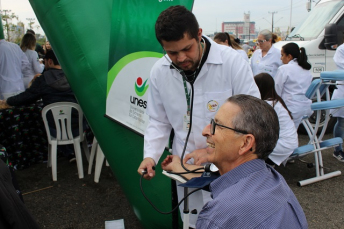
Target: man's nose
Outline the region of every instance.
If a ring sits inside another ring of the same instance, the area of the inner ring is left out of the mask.
[[[184,52],[179,52],[177,57],[177,61],[180,62],[184,62],[186,58],[186,56]]]
[[[206,137],[206,136],[210,136],[211,134],[210,133],[210,129],[211,125],[209,124],[206,126],[205,126],[202,132],[202,135]]]

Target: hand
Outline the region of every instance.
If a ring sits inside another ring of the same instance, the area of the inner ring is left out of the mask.
[[[208,154],[207,153],[206,148],[202,149],[199,149],[195,150],[192,152],[184,156],[183,163],[186,164],[188,160],[190,160],[192,157],[194,160],[194,165],[200,165],[209,161],[207,159]]]
[[[137,171],[138,171],[139,174],[142,175],[143,171],[147,171],[147,172],[143,177],[143,178],[148,180],[152,179],[155,175],[155,172],[153,168],[155,166],[155,162],[152,158],[148,157],[149,158],[145,158],[141,163]]]
[[[178,172],[180,170],[181,166],[181,161],[179,157],[175,155],[168,155],[161,164],[162,169],[167,171]]]

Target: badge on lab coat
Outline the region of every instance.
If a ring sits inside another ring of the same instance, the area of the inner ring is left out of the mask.
[[[190,125],[190,116],[189,114],[185,114],[183,118],[183,130],[187,132],[189,131]]]

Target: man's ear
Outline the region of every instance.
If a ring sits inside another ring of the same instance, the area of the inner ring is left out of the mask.
[[[242,144],[239,150],[239,155],[242,155],[256,151],[255,150],[255,137],[251,134],[247,134],[245,135],[244,135],[242,140]]]
[[[202,33],[202,28],[199,28],[198,34],[198,38],[200,42],[201,41]]]

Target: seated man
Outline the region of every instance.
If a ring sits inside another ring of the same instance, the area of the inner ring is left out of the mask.
[[[220,176],[210,184],[210,188],[213,200],[204,205],[195,225],[197,229],[208,228],[308,228],[305,215],[295,196],[282,176],[264,161],[273,150],[279,137],[279,124],[277,115],[273,108],[264,101],[248,95],[236,95],[231,97],[223,104],[210,124],[205,127],[202,134],[207,138],[207,161],[211,162],[216,165],[219,170]],[[179,156],[170,156],[161,164],[164,170],[182,171]],[[197,165],[187,165],[190,169],[194,169]]]
[[[44,107],[52,103],[61,102],[70,102],[77,103],[77,101],[72,90],[62,69],[53,51],[51,50],[46,53],[45,57],[45,70],[42,75],[34,79],[31,86],[21,93],[15,96],[9,97],[6,101],[2,101],[5,105],[16,106],[32,104],[33,103],[40,99],[42,99]],[[79,133],[78,128],[78,115],[76,111],[71,114],[73,115],[72,122],[73,134]],[[73,158],[73,146],[67,144],[67,147],[59,146],[60,149],[62,149],[66,157]],[[56,131],[54,121],[52,115],[48,114],[48,121],[51,133],[51,134],[56,136]]]
[[[45,70],[43,74],[39,77],[35,78],[30,87],[23,92],[15,96],[9,97],[6,102],[9,106],[17,106],[30,104],[35,102],[40,99],[42,99],[44,106],[57,102],[72,102],[77,103],[76,99],[73,92],[57,59],[53,51],[48,51],[44,58],[45,60]]]

